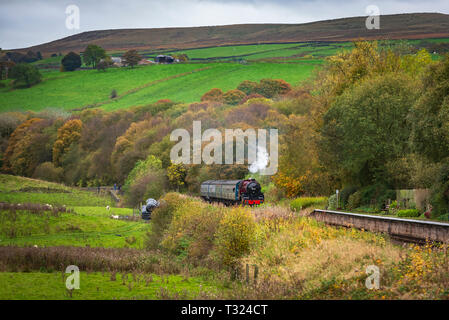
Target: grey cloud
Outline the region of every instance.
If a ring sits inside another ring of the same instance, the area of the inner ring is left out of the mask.
[[[177,27],[234,24],[245,23],[300,23],[354,16],[364,16],[366,6],[374,4],[380,8],[381,14],[387,14],[417,12],[434,12],[449,13],[449,0],[437,0],[430,2],[418,0],[349,0],[345,1],[317,0],[181,0],[130,0],[126,1],[112,0],[71,0],[67,1],[49,0],[22,0],[10,1],[0,0],[0,47],[8,49],[13,48],[26,47],[54,40],[80,32],[103,29]],[[80,30],[69,30],[65,28],[65,7],[70,4],[76,4],[80,9]]]

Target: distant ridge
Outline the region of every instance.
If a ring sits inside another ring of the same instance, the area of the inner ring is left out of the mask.
[[[131,48],[142,50],[198,48],[216,46],[267,43],[301,42],[306,41],[347,41],[361,39],[418,39],[444,37],[449,37],[449,15],[438,13],[413,13],[409,14],[382,15],[380,19],[380,30],[367,30],[365,26],[366,17],[355,17],[321,21],[302,24],[250,24],[198,27],[172,28],[102,30],[85,32],[47,43],[17,50],[24,51],[28,50],[39,51],[46,55],[60,52],[65,53],[71,51],[79,52],[83,51],[87,44],[94,43],[99,45],[108,50],[123,50]]]

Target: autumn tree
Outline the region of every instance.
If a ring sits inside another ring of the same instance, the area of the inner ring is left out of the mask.
[[[253,81],[245,80],[238,85],[237,89],[243,92],[247,95],[250,95],[256,93],[259,85],[258,83]]]
[[[256,89],[256,93],[260,94],[267,98],[271,98],[279,95],[283,95],[288,93],[291,89],[291,87],[288,83],[281,79],[262,79]]]
[[[37,118],[31,118],[18,126],[11,135],[4,156],[2,171],[23,176],[31,176],[38,165],[43,162],[49,161],[51,157],[51,153],[49,148],[47,148],[52,137],[44,130],[51,125],[51,121]]]
[[[57,167],[60,165],[62,156],[68,151],[72,144],[78,142],[81,136],[82,125],[82,121],[78,119],[74,119],[66,122],[62,127],[58,129],[57,135],[57,139],[54,144],[53,149],[53,161]]]
[[[128,50],[124,55],[123,53],[122,59],[124,60],[124,64],[125,64],[132,67],[133,68],[136,64],[137,66],[138,62],[142,60],[142,56],[139,54],[138,54],[137,50],[131,49],[133,50]]]
[[[223,102],[223,92],[221,89],[217,88],[214,88],[204,94],[201,98],[201,101],[208,101],[219,102]]]
[[[234,89],[235,90],[230,90],[226,92],[223,96],[223,99],[226,104],[231,105],[236,105],[240,103],[246,96],[246,94],[240,90]]]

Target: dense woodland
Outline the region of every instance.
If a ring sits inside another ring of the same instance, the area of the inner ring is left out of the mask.
[[[183,127],[191,132],[193,120],[202,120],[202,130],[210,128],[277,128],[280,134],[279,169],[277,174],[271,177],[260,177],[267,198],[273,200],[304,195],[331,195],[337,188],[342,190],[342,199],[356,207],[374,202],[379,206],[388,198],[394,198],[394,189],[430,188],[432,192],[433,217],[448,215],[449,205],[449,57],[434,62],[427,50],[408,52],[401,48],[378,46],[376,42],[356,42],[354,50],[331,56],[310,80],[297,87],[291,87],[286,81],[267,79],[258,82],[244,81],[234,90],[226,92],[216,89],[206,92],[199,103],[187,104],[164,100],[147,106],[109,112],[93,108],[74,113],[52,109],[34,113],[7,112],[0,116],[0,151],[2,172],[80,186],[123,184],[128,205],[135,205],[145,197],[160,197],[165,191],[176,190],[197,194],[200,182],[209,179],[242,178],[248,175],[247,166],[239,165],[208,166],[204,165],[175,165],[170,162],[170,150],[175,143],[168,139],[172,130]]]

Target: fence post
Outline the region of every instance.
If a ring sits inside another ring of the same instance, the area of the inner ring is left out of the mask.
[[[256,283],[258,275],[258,266],[256,265],[254,265],[254,283]]]

